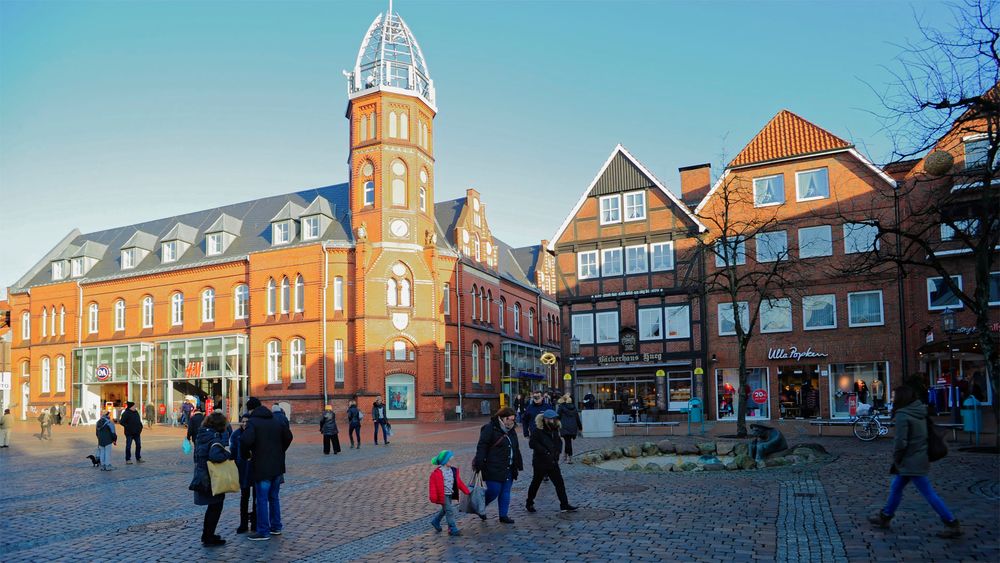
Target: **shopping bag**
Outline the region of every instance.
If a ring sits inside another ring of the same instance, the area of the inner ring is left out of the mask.
[[[225,493],[236,492],[240,492],[240,484],[237,466],[233,460],[227,460],[222,462],[213,462],[209,461],[207,465],[210,477],[211,487],[213,496]]]
[[[189,440],[185,438],[182,443],[182,449],[184,453],[190,455],[192,452],[192,446],[190,440]]]
[[[462,494],[459,503],[459,510],[466,513],[480,515],[484,515],[486,510],[485,491],[479,473],[475,473],[471,483],[471,494],[467,495]]]
[[[387,423],[385,424],[387,436],[390,437],[393,435],[391,424]]]

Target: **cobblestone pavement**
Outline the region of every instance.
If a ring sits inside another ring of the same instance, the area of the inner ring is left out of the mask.
[[[936,489],[962,521],[966,537],[952,542],[934,537],[941,524],[919,494],[908,488],[891,531],[873,530],[865,519],[885,502],[890,441],[863,444],[851,438],[790,436],[790,443],[820,442],[835,455],[829,462],[754,471],[649,474],[613,472],[577,464],[563,466],[572,502],[582,507],[578,513],[560,514],[552,485],[544,484],[532,515],[523,510],[530,469],[513,486],[512,525],[499,524],[495,504],[489,507],[489,520],[460,515],[461,538],[434,533],[428,522],[435,509],[426,501],[430,457],[442,448],[454,449],[460,467],[468,468],[481,421],[397,426],[391,445],[370,445],[335,456],[323,456],[316,426],[295,426],[282,500],[285,533],[266,542],[251,542],[235,534],[239,500],[229,495],[218,532],[230,543],[211,551],[198,542],[204,508],[194,506],[188,489],[192,462],[179,448],[183,430],[158,426],[143,433],[145,464],[124,466],[123,440],[114,451],[117,472],[95,471],[83,457],[93,451],[93,428],[55,428],[52,441],[39,441],[29,425],[15,429],[12,448],[0,450],[0,502],[6,515],[0,526],[0,561],[91,561],[124,556],[133,561],[169,561],[205,559],[264,561],[337,561],[350,559],[390,561],[869,561],[1000,561],[997,530],[1000,525],[999,464],[996,456],[957,452],[934,464],[932,476]],[[579,439],[574,448],[579,453],[613,444],[641,443],[648,438],[637,436],[608,439]],[[675,442],[695,439],[675,436]]]

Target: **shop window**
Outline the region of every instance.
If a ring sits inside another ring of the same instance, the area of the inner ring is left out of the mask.
[[[835,295],[831,294],[826,295],[804,296],[802,299],[803,315],[803,326],[804,330],[812,330],[833,329],[837,327],[836,306],[836,300]]]
[[[611,343],[618,342],[619,336],[619,330],[618,311],[607,311],[605,312],[599,312],[595,314],[597,343]]]
[[[444,382],[450,384],[452,381],[452,342],[446,342],[444,352]]]
[[[291,285],[287,276],[283,276],[280,283],[280,312],[285,315],[289,312],[291,297]]]
[[[589,345],[594,343],[594,325],[593,314],[572,314],[571,320],[572,337],[578,339],[581,345]]]
[[[171,322],[172,326],[182,326],[184,317],[183,312],[183,307],[184,299],[183,294],[178,292],[173,294],[171,297]]]
[[[739,368],[733,368],[715,369],[717,386],[717,410],[719,420],[736,420],[740,402],[747,402],[747,419],[769,419],[769,400],[759,403],[754,398],[770,397],[768,370],[764,368],[748,368],[746,383],[742,393],[738,392],[739,386]],[[763,391],[764,393],[754,393],[754,391]]]
[[[478,385],[480,382],[480,371],[479,364],[480,348],[478,343],[473,343],[471,347],[471,361],[472,383]]]
[[[266,344],[267,356],[267,380],[269,384],[277,383],[281,383],[281,342],[278,340],[271,340]]]
[[[153,327],[154,299],[150,296],[145,296],[142,301],[142,311],[141,315],[142,319],[142,329],[148,329]]]
[[[796,192],[798,201],[805,201],[828,198],[830,194],[829,189],[828,168],[820,168],[820,169],[804,171],[796,173]]]
[[[640,309],[638,312],[638,320],[639,336],[640,340],[657,340],[662,339],[663,335],[662,326],[662,317],[663,311],[659,308],[653,309]]]
[[[125,318],[126,306],[124,300],[119,299],[115,302],[114,309],[114,331],[123,331],[125,328]]]
[[[297,338],[293,338],[289,344],[290,366],[290,378],[293,383],[305,381],[305,347],[304,340]]]
[[[753,179],[754,202],[756,207],[760,207],[774,205],[779,205],[785,202],[783,179],[783,175],[777,175]]]
[[[267,315],[274,315],[276,311],[276,284],[273,278],[269,278],[266,287]]]
[[[961,309],[964,306],[958,297],[945,283],[943,277],[933,277],[927,279],[928,310],[941,310],[951,308]],[[959,290],[963,290],[962,275],[950,277]]]
[[[625,210],[625,221],[631,221],[642,220],[646,218],[645,193],[643,190],[638,192],[632,192],[624,194]]]
[[[807,227],[798,229],[799,254],[799,258],[807,258],[832,255],[832,228],[828,225],[819,225],[821,226]]]
[[[718,318],[718,332],[720,336],[737,335],[735,316],[732,303],[720,303],[717,308]],[[749,308],[747,302],[742,301],[738,303],[738,308],[740,315],[740,326],[745,334],[749,329]]]
[[[765,299],[761,301],[759,310],[760,326],[761,333],[771,333],[788,332],[792,330],[792,313],[791,300],[787,298],[780,299]]]
[[[610,224],[621,222],[621,202],[620,195],[602,196],[599,201],[600,207],[600,225]]]
[[[650,251],[651,271],[666,271],[673,270],[674,266],[674,246],[673,242],[664,242],[660,243],[654,243],[650,245]]]
[[[239,284],[234,291],[234,319],[246,319],[248,315],[249,295],[249,290],[248,286],[244,284]]]
[[[344,344],[344,340],[336,339],[334,342],[334,356],[335,378],[335,383],[343,383],[345,375],[345,365]]]
[[[880,326],[884,324],[883,307],[883,295],[882,290],[848,293],[849,327]]]
[[[988,304],[991,306],[995,306],[1000,305],[1000,272],[991,272],[989,275],[989,279]]]
[[[204,289],[201,295],[202,323],[212,323],[215,319],[215,311],[214,307],[215,301],[215,292],[213,288]]]
[[[484,359],[483,363],[484,367],[484,384],[489,385],[492,383],[492,347],[489,343],[484,346]]]
[[[514,307],[513,316],[513,329],[515,333],[520,334],[521,330],[520,327],[521,307],[519,303],[515,303]]]
[[[875,251],[879,249],[878,236],[878,226],[870,223],[846,223],[843,225],[844,247],[845,254],[860,253]]]
[[[605,277],[616,276],[622,275],[623,271],[623,248],[619,247],[617,248],[601,249],[601,275]]]
[[[97,303],[91,303],[88,308],[88,332],[91,334],[96,334],[99,328],[98,321],[98,317],[99,309]]]
[[[337,275],[334,279],[334,311],[343,311],[344,307],[344,287],[343,278]]]
[[[583,252],[578,253],[578,279],[590,279],[599,277],[598,258],[598,250]]]
[[[779,261],[787,258],[788,254],[787,235],[786,231],[780,231],[766,232],[756,234],[755,239],[757,255],[757,261],[762,263]]]
[[[41,360],[41,386],[40,393],[51,393],[51,368],[50,359],[44,356]]]
[[[866,404],[876,408],[883,408],[887,404],[890,394],[887,366],[886,362],[873,362],[869,363],[830,364],[830,409],[832,418],[852,418],[851,407],[852,403],[856,405]]]
[[[637,274],[648,272],[647,261],[647,250],[645,245],[625,247],[626,271],[627,274]]]
[[[688,402],[692,397],[692,381],[691,372],[667,372],[667,379],[668,410],[676,411],[682,409],[687,408]]]
[[[715,254],[715,263],[717,267],[728,267],[745,264],[746,260],[746,256],[745,241],[738,238],[723,238],[716,242],[713,248],[713,254]]]
[[[305,286],[303,277],[301,275],[297,275],[295,281],[295,287],[294,296],[295,300],[294,307],[294,311],[301,314],[304,310],[305,292]]]
[[[680,305],[678,306],[669,306],[664,308],[666,323],[666,328],[665,335],[667,339],[685,339],[690,338],[691,334],[690,327],[690,309],[689,305]]]
[[[66,390],[66,364],[65,357],[60,355],[56,360],[56,393],[64,393]]]

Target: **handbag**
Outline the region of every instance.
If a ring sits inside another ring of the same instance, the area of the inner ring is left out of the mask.
[[[207,466],[210,479],[212,495],[216,495],[233,492],[240,492],[240,485],[238,469],[234,460],[228,459],[222,462],[216,462],[208,461]],[[216,443],[212,447],[222,447],[225,452],[225,448],[221,443]]]
[[[948,449],[943,439],[937,432],[933,422],[929,417],[926,418],[927,434],[928,458],[931,463],[946,457],[948,453]]]
[[[485,495],[485,489],[482,485],[482,480],[479,472],[476,472],[471,483],[472,486],[470,495],[461,495],[458,506],[459,510],[468,514],[485,515],[486,506]]]
[[[192,446],[190,440],[189,440],[185,438],[182,442],[182,449],[184,453],[190,455],[192,452]]]

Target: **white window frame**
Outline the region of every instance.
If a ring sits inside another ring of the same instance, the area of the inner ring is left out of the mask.
[[[224,247],[224,233],[219,232],[217,233],[210,233],[206,235],[206,256],[214,256],[222,254]]]
[[[932,306],[931,298],[932,284],[933,280],[941,280],[943,283],[943,277],[939,276],[926,278],[926,290],[928,310],[938,310],[942,311],[948,309],[964,309],[964,303],[956,295],[956,303],[952,305],[940,306]],[[956,285],[958,286],[959,290],[964,290],[962,275],[951,275],[952,279],[957,279]]]
[[[203,323],[210,323],[215,321],[215,291],[211,288],[205,288],[201,294],[201,319]]]
[[[498,303],[498,325],[500,329],[505,329],[506,305],[505,299],[501,297]]]
[[[304,279],[301,274],[298,274],[295,279],[294,286],[294,312],[299,313],[304,312],[305,288]]]
[[[178,257],[178,241],[164,241],[161,246],[161,263],[172,263],[177,261]]]
[[[483,348],[483,375],[484,377],[483,382],[486,386],[492,384],[492,344],[485,344]]]
[[[183,326],[184,300],[183,293],[176,292],[171,295],[171,326]]]
[[[644,274],[648,272],[649,265],[648,254],[648,250],[646,244],[627,246],[626,245],[624,254],[625,262],[625,271],[626,275]],[[631,254],[638,252],[636,251],[641,251],[638,255],[642,257],[641,264],[633,266]]]
[[[43,338],[47,337],[48,323],[48,319],[47,308],[43,307],[41,317],[41,337]]]
[[[761,232],[755,235],[756,259],[758,263],[766,263],[779,261],[787,259],[789,255],[788,248],[788,240],[787,231],[781,230],[777,231]],[[783,240],[783,248],[769,256],[762,257],[761,252],[762,246],[771,251],[774,245],[772,239]]]
[[[872,290],[868,291],[850,292],[847,295],[849,327],[859,327],[882,326],[885,324],[885,311],[883,294],[882,290]],[[866,323],[854,322],[854,314],[853,310],[852,297],[863,295],[871,295],[877,293],[879,304],[879,321]]]
[[[600,270],[598,252],[597,250],[579,252],[577,255],[578,270],[577,268],[578,279],[582,280],[589,279],[595,279],[600,277]],[[585,274],[585,258],[587,259],[586,264],[588,270]]]
[[[578,313],[576,314],[571,314],[571,337],[578,339],[581,345],[591,345],[595,343],[596,336],[595,331],[593,313]],[[580,329],[586,329],[588,333],[583,333]]]
[[[758,315],[760,330],[761,333],[776,333],[791,332],[794,328],[791,299],[787,298],[775,298],[773,299],[763,299],[760,304]],[[769,320],[768,315],[781,310],[787,311],[786,322],[785,327],[769,328]]]
[[[595,312],[594,316],[595,324],[595,339],[598,344],[611,343],[615,343],[619,342],[620,323],[619,322],[619,312],[615,310],[613,311],[603,311]],[[607,338],[601,339],[601,326],[602,320],[606,323],[608,319],[613,319],[612,324],[614,326],[613,337],[609,339]]]
[[[302,240],[314,240],[319,238],[320,234],[320,217],[315,215],[302,218]]]
[[[730,239],[727,237],[723,237],[715,241],[715,266],[721,268],[742,265],[746,264],[746,240],[741,240],[736,244],[730,244]],[[725,249],[724,252],[718,252],[720,247]],[[735,261],[729,263],[731,257]]]
[[[729,302],[717,304],[717,326],[719,336],[733,336],[737,334],[736,329],[736,317],[733,311],[733,304]],[[750,331],[749,320],[749,306],[747,301],[739,301],[736,308],[738,309],[740,316],[740,321],[745,333]],[[729,315],[733,317],[733,331],[723,331],[723,321],[724,315],[727,319]],[[723,312],[728,310],[728,314]]]
[[[653,341],[662,340],[664,335],[663,313],[663,309],[658,308],[640,308],[637,312],[637,324],[640,341]],[[660,335],[654,335],[650,334],[651,330],[655,325]]]
[[[266,364],[267,380],[268,384],[281,383],[281,341],[274,339],[267,341],[266,348]]]
[[[21,338],[26,341],[30,341],[30,313],[24,312],[21,319]]]
[[[529,337],[534,337],[535,312],[533,308],[529,308],[528,315],[528,333]]]
[[[474,342],[471,347],[471,364],[472,384],[480,384],[479,353],[479,344]]]
[[[985,165],[988,157],[989,139],[984,133],[980,135],[973,135],[963,139],[963,146],[964,170],[976,169],[976,167]],[[974,161],[969,159],[969,146],[978,144],[985,143],[985,149],[982,153],[982,158]]]
[[[88,307],[88,334],[94,334],[98,333],[99,327],[99,306],[95,303],[91,303]]]
[[[56,329],[56,310],[55,306],[51,306],[50,329],[50,333],[54,338],[57,334]]]
[[[290,309],[290,303],[292,294],[291,291],[291,284],[287,276],[283,276],[279,284],[279,310],[281,314],[288,314]]]
[[[136,262],[137,252],[135,248],[129,248],[121,251],[121,269],[126,270],[135,268]]]
[[[843,226],[844,254],[851,254],[875,251],[879,250],[880,246],[878,235],[878,226],[870,223],[845,223]],[[872,248],[861,249],[855,239],[859,233],[868,233],[874,230],[874,235]]]
[[[238,284],[234,290],[234,320],[246,319],[248,317],[249,295],[249,287],[245,284]]]
[[[799,258],[802,259],[827,256],[832,256],[833,250],[832,227],[829,225],[817,225],[817,226],[798,228]],[[816,252],[817,245],[816,240],[827,244],[821,249]],[[808,236],[815,237],[804,244],[804,233]],[[824,233],[821,235],[813,235],[813,233]],[[805,250],[810,247],[813,250]]]
[[[374,206],[375,202],[375,186],[373,180],[367,180],[363,185],[363,206]]]
[[[124,299],[120,299],[115,301],[114,312],[114,331],[125,331],[125,311],[126,307]]]
[[[70,260],[71,272],[71,277],[81,277],[83,274],[83,257],[77,257]]]
[[[649,261],[650,271],[654,272],[665,271],[671,271],[675,268],[674,245],[673,241],[666,241],[668,242],[652,243],[649,246]],[[657,255],[658,251],[661,257],[661,261],[669,262],[665,265],[657,265]]]
[[[51,363],[50,358],[46,356],[41,359],[41,384],[40,393],[51,393]]]
[[[803,296],[802,301],[802,326],[804,331],[829,330],[836,329],[838,325],[837,310],[837,302],[835,294],[820,294],[816,295]],[[815,300],[826,299],[827,297],[833,306],[832,321],[832,325],[818,326],[810,327],[808,324],[807,313],[809,310],[807,303]]]
[[[59,329],[60,335],[65,335],[65,319],[66,315],[64,306],[60,306]]]
[[[153,297],[148,295],[143,298],[142,305],[142,311],[141,320],[143,329],[148,329],[153,328],[154,301]]]
[[[333,305],[335,311],[343,311],[344,307],[344,281],[342,276],[334,276],[334,288]]]
[[[273,277],[268,279],[266,287],[266,297],[267,315],[274,315],[276,311],[277,294],[276,283]]]
[[[392,353],[392,361],[406,361],[406,356],[407,348],[406,341],[402,340],[397,340],[393,342]]]
[[[515,333],[520,334],[520,324],[521,308],[519,303],[515,303],[514,308],[513,321],[513,329]]]
[[[829,171],[827,167],[817,168],[795,172],[796,188],[796,201],[801,202],[818,200],[823,199],[829,199],[830,194]],[[826,195],[819,196],[803,197],[802,195],[802,191],[804,187],[800,177],[809,174],[817,173],[822,172],[826,182]]]
[[[624,271],[624,249],[620,247],[613,248],[601,249],[601,262],[600,275],[603,277],[622,276]],[[618,257],[615,264],[614,254]]]
[[[291,223],[288,219],[283,221],[279,221],[272,224],[272,245],[281,245],[291,243]]]
[[[614,195],[602,196],[599,199],[599,220],[601,225],[617,224],[622,222],[622,206],[621,197],[618,193]],[[614,205],[610,204],[614,201]]]
[[[289,343],[290,377],[291,383],[302,383],[306,381],[305,347],[305,341],[300,338],[292,338]]]
[[[664,338],[670,340],[689,339],[691,335],[690,304],[665,306],[664,309]],[[678,317],[683,311],[683,322],[678,326],[675,324]],[[677,334],[670,334],[675,331]]]
[[[334,339],[334,351],[335,383],[343,383],[345,376],[345,365],[344,340],[340,339]]]
[[[442,313],[445,315],[451,315],[450,298],[450,283],[444,283],[442,290]]]
[[[64,393],[66,390],[66,370],[65,357],[61,355],[56,357],[56,393]]]
[[[444,383],[452,383],[452,342],[446,342],[444,352]]]
[[[51,263],[51,277],[53,281],[65,279],[66,275],[66,269],[64,261],[55,261]]]
[[[646,205],[645,190],[641,191],[629,192],[623,194],[623,218],[624,222],[646,220]],[[630,217],[630,208],[638,208],[642,213],[634,217]],[[635,196],[638,196],[639,200],[638,205],[634,201]],[[632,203],[629,199],[633,199]]]
[[[785,203],[784,182],[784,174],[774,174],[753,179],[753,195],[754,207],[764,207],[781,205]],[[760,203],[758,196],[758,182],[762,182],[766,180],[771,180],[777,178],[781,185],[780,188],[780,201],[776,201],[765,203]]]

